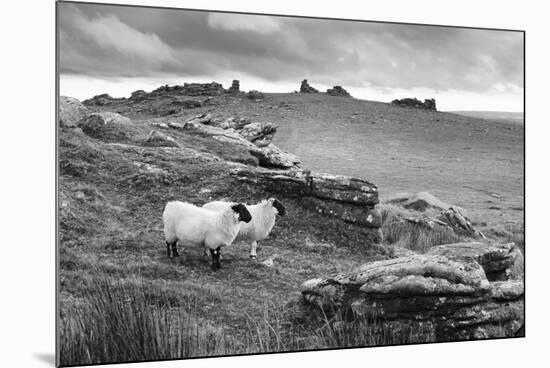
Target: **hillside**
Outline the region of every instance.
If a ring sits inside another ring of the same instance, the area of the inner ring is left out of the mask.
[[[184,116],[209,112],[230,116],[236,115],[274,123],[278,128],[273,143],[301,158],[305,167],[318,171],[368,178],[379,186],[382,200],[404,192],[428,191],[446,202],[458,205],[469,210],[475,219],[493,226],[509,221],[523,222],[524,127],[447,113],[403,108],[384,103],[330,96],[323,94],[267,94],[262,101],[216,97],[211,99],[206,106],[185,110]],[[117,111],[139,122],[156,115],[139,111],[127,102],[96,108]]]
[[[59,268],[62,360],[66,364],[152,359],[436,341],[469,337],[471,332],[441,336],[439,331],[400,329],[398,334],[385,325],[359,320],[346,334],[328,327],[327,317],[298,303],[305,281],[406,255],[428,252],[435,245],[478,239],[477,232],[457,233],[450,225],[428,219],[428,228],[415,224],[409,217],[438,216],[439,209],[422,213],[383,203],[373,209],[373,205],[404,192],[428,191],[443,201],[466,208],[472,223],[488,235],[487,241],[514,241],[523,248],[523,128],[450,114],[397,107],[387,104],[319,94],[265,94],[264,98],[250,99],[243,95],[190,96],[162,87],[155,94],[136,93],[131,99],[94,98],[83,103],[72,101],[74,116],[64,111],[59,137],[59,201],[60,207]],[[251,203],[274,196],[283,201],[288,215],[279,218],[270,236],[259,244],[257,263],[249,259],[247,246],[237,245],[224,248],[222,269],[214,273],[201,249],[180,247],[183,257],[170,259],[166,256],[161,215],[167,201],[177,199],[200,205],[211,200],[226,199]],[[275,166],[292,155],[244,140],[242,134],[219,126],[242,122],[249,124],[268,122],[277,125],[276,134],[261,137],[302,159],[301,167],[327,175]],[[499,313],[491,323],[500,327],[486,336],[513,336],[521,323],[517,309],[504,320]],[[509,245],[497,271],[501,272],[517,261]],[[470,282],[486,287],[488,280],[478,264],[479,275]],[[489,246],[483,251],[502,254],[502,248]],[[252,173],[244,181],[234,173]],[[269,149],[268,160],[258,151]],[[336,314],[334,322],[350,316]],[[460,272],[452,262],[452,272]]]

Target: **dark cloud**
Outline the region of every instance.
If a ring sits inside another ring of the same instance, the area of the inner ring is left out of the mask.
[[[440,91],[459,90],[478,92],[497,90],[517,90],[523,87],[523,33],[512,32],[360,22],[227,14],[221,13],[83,4],[59,3],[60,73],[104,77],[157,77],[165,75],[176,75],[181,77],[210,76],[214,79],[222,73],[233,72],[239,75],[247,75],[273,82],[296,82],[304,78],[328,85],[341,84],[352,87],[401,88],[427,88]]]

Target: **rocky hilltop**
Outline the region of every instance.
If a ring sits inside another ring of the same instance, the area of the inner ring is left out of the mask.
[[[391,102],[392,104],[403,107],[409,107],[422,109],[429,110],[437,111],[435,99],[425,99],[423,103],[419,100],[415,98],[406,98],[402,99],[396,99]]]

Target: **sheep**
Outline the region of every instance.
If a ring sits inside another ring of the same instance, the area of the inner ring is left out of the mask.
[[[257,241],[267,238],[275,223],[276,215],[283,216],[286,214],[286,209],[280,201],[274,198],[270,198],[253,205],[245,205],[253,218],[250,222],[240,224],[239,232],[234,241],[239,241],[251,244],[250,259],[257,259],[256,251],[257,247]],[[203,205],[203,208],[222,210],[234,204],[230,202],[218,201],[214,201]]]
[[[220,210],[215,210],[198,207],[190,203],[177,201],[171,201],[166,204],[163,214],[164,230],[168,257],[179,256],[177,249],[177,242],[179,241],[181,245],[188,244],[205,247],[209,249],[212,257],[212,267],[215,271],[220,268],[220,248],[231,244],[238,233],[240,222],[248,223],[251,219],[251,215],[246,206],[240,203],[232,204]]]

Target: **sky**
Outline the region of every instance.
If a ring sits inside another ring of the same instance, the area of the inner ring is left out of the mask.
[[[291,92],[299,89],[301,80],[307,79],[312,86],[322,91],[339,84],[357,98],[386,102],[403,97],[435,98],[439,110],[523,111],[523,33],[517,32],[382,23],[284,17],[91,4],[58,3],[58,22],[60,93],[83,100],[99,93],[108,93],[114,97],[128,97],[132,91],[140,89],[149,91],[165,84],[173,85],[188,82],[221,82],[227,89],[234,78],[240,80],[241,90],[260,90],[264,92]]]

